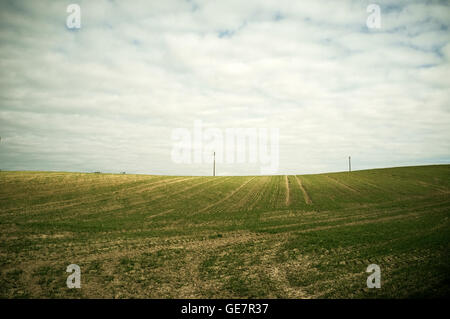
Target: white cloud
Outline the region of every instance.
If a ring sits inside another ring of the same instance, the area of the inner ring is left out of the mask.
[[[449,7],[444,2],[380,1],[382,29],[369,31],[366,26],[368,1],[191,1],[79,1],[82,12],[82,28],[77,31],[68,30],[65,25],[67,3],[48,1],[31,2],[25,1],[3,2],[0,6],[0,136],[0,161],[3,169],[89,170],[176,174],[210,174],[210,165],[183,166],[170,162],[172,130],[179,127],[192,128],[196,119],[211,127],[280,127],[280,173],[296,173],[319,172],[345,169],[347,155],[353,155],[354,168],[449,162],[450,42],[448,30]],[[217,168],[232,174],[257,174],[260,166],[237,165]]]

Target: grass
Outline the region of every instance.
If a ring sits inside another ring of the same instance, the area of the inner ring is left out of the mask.
[[[189,177],[41,172],[0,172],[0,298],[390,298],[447,297],[450,292],[449,244],[450,240],[450,165],[393,168],[302,176]],[[373,262],[381,267],[381,289],[367,289],[365,268]],[[67,289],[66,284],[66,267],[73,262],[81,267],[81,289]]]

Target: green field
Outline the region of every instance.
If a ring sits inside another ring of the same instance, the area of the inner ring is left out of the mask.
[[[295,176],[194,177],[44,172],[0,172],[0,298],[387,298],[446,297],[450,296],[450,267],[449,262],[450,234],[450,165],[436,165]],[[66,285],[66,267],[73,262],[81,267],[81,289],[68,289]],[[381,289],[368,289],[366,267],[373,262],[381,267]]]

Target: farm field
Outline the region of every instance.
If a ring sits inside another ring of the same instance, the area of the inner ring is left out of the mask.
[[[0,298],[387,298],[448,297],[450,293],[450,164],[382,169],[312,175],[219,177],[198,177],[42,172],[0,172]],[[70,263],[81,266],[81,289],[68,289],[66,268]],[[381,289],[368,289],[366,267],[373,263],[381,267]]]

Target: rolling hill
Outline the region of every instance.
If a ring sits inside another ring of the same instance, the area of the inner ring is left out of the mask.
[[[444,297],[450,295],[450,268],[449,264],[450,232],[450,165],[437,165],[381,169],[312,175],[222,177],[194,177],[50,172],[0,172],[0,298],[389,298]],[[66,268],[70,263],[81,266],[81,289],[67,289],[66,284]],[[371,289],[366,286],[367,266],[373,263],[381,267],[381,289]]]

